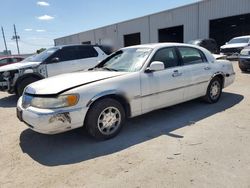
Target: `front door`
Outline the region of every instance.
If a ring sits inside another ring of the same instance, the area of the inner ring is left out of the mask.
[[[142,109],[143,113],[151,111],[157,109],[165,107],[182,102],[184,98],[184,90],[185,86],[189,83],[190,79],[190,73],[184,69],[184,67],[180,65],[177,54],[175,48],[164,48],[157,51],[150,62],[159,61],[163,62],[165,66],[164,70],[147,73],[145,72],[141,73],[141,87]]]

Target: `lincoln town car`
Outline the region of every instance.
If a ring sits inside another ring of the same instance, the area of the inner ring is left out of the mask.
[[[231,62],[224,60],[216,60],[212,54],[207,50],[201,47],[192,45],[175,43],[160,43],[156,44],[149,44],[134,46],[123,48],[115,52],[102,61],[96,66],[86,71],[64,74],[32,83],[26,87],[23,94],[20,98],[17,105],[17,117],[31,129],[37,132],[47,134],[54,134],[68,131],[77,128],[84,127],[91,136],[98,139],[108,139],[114,137],[121,131],[126,119],[141,115],[152,111],[201,97],[209,103],[215,103],[220,99],[223,89],[233,83],[235,78],[235,73]],[[204,107],[208,104],[204,103]]]

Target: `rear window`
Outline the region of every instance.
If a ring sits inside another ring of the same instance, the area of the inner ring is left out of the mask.
[[[98,55],[98,54],[96,50],[95,51],[94,47],[90,46],[81,46],[79,47],[78,48],[76,54],[77,55],[77,59],[90,58],[99,56]]]
[[[112,52],[113,54],[113,51],[111,47],[107,46],[99,46],[100,48],[105,54],[110,55]]]
[[[200,50],[194,48],[186,47],[180,47],[178,48],[181,55],[182,61],[183,59],[183,64],[186,65],[202,63],[206,61],[205,56]]]

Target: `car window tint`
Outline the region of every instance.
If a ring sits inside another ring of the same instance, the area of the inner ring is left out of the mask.
[[[0,62],[0,64],[7,64],[8,63],[8,59],[1,59]]]
[[[10,61],[11,63],[15,63],[19,61],[17,58],[11,58]]]
[[[81,59],[88,58],[97,57],[98,55],[97,51],[91,46],[80,46],[79,48],[78,46],[77,53],[77,59]]]
[[[205,62],[205,60],[202,54],[198,49],[186,47],[180,47],[178,48],[183,61],[183,64],[186,65],[201,63]]]
[[[107,46],[99,46],[104,53],[108,55],[110,55],[113,51],[111,47]]]
[[[174,48],[163,48],[165,49],[161,49],[157,51],[151,61],[151,62],[155,61],[159,61],[164,63],[165,68],[168,68],[177,66],[178,64],[177,56]]]
[[[52,62],[50,61],[54,58],[59,58],[59,60],[60,62],[73,60],[76,59],[76,48],[74,47],[68,47],[64,48],[55,52],[51,57],[50,57],[48,62]]]

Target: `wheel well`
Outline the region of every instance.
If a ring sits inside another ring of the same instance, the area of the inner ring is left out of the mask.
[[[131,115],[131,110],[130,105],[125,97],[124,97],[120,95],[114,94],[109,94],[111,95],[106,95],[99,98],[91,104],[89,108],[91,108],[92,105],[97,102],[106,98],[110,98],[115,100],[119,102],[120,102],[123,107],[125,111],[126,117],[130,117]]]
[[[37,74],[31,73],[33,74],[26,74],[18,78],[15,84],[15,92],[17,92],[17,87],[24,79],[29,78],[34,78],[38,80],[44,79],[43,78],[43,77]]]
[[[216,77],[220,79],[222,81],[222,85],[224,88],[224,76],[221,74],[219,74],[214,77],[215,78]]]

